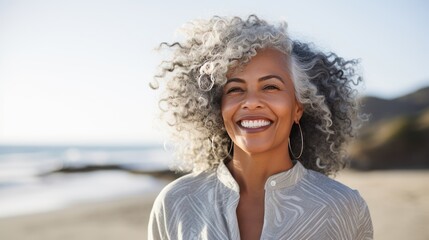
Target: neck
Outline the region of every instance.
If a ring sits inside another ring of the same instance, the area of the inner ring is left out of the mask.
[[[228,163],[228,167],[232,175],[240,186],[240,193],[245,194],[254,195],[259,194],[264,192],[265,183],[269,177],[277,173],[292,169],[293,164],[289,156],[288,149],[287,147],[280,147],[276,150],[268,152],[258,153],[249,153],[242,150],[236,146],[234,146],[234,155],[232,161]]]

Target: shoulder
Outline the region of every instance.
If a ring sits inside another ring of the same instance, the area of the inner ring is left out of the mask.
[[[161,190],[154,203],[153,209],[159,209],[167,207],[171,209],[178,205],[182,202],[191,198],[199,198],[204,195],[204,192],[215,184],[216,179],[216,175],[214,171],[204,172],[192,173],[188,174],[177,179],[170,183]]]
[[[189,222],[193,222],[198,213],[196,213],[205,207],[209,201],[207,191],[214,186],[217,178],[215,172],[202,172],[198,173],[192,173],[179,178],[164,187],[155,200],[151,212],[149,220],[150,235],[156,236],[157,233],[161,237],[154,237],[154,239],[170,239],[166,236],[171,232],[177,232],[178,223],[185,221]]]
[[[336,205],[336,207],[340,206],[354,212],[359,210],[365,202],[357,190],[351,188],[341,183],[318,172],[312,170],[308,170],[308,174],[305,178],[305,184],[308,184],[313,192],[328,203]]]
[[[347,186],[346,185],[318,172],[312,170],[308,170],[308,174],[307,175],[306,180],[313,184],[319,189],[323,192],[336,195],[338,194],[343,195],[350,197],[358,197],[359,193],[355,190]]]
[[[180,195],[187,195],[191,194],[192,195],[198,192],[201,188],[205,188],[212,185],[216,180],[216,173],[213,171],[206,171],[204,172],[191,173],[177,179],[170,183],[161,191],[160,195],[163,196],[180,197]]]
[[[311,189],[315,189],[313,193],[317,196],[319,203],[325,203],[329,212],[331,219],[341,225],[343,230],[346,230],[354,236],[353,239],[372,239],[373,233],[372,222],[367,204],[358,191],[351,188],[343,184],[320,173],[310,170],[309,170],[306,178],[307,184],[312,185]]]

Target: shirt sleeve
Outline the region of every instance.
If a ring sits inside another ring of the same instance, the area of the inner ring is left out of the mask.
[[[148,240],[160,240],[169,239],[168,236],[165,222],[164,209],[161,199],[158,197],[155,201],[152,209],[150,215],[148,226]]]
[[[373,238],[373,227],[369,209],[364,199],[361,196],[360,200],[361,199],[359,207],[359,212],[358,216],[359,216],[358,222],[358,226],[355,239],[358,240],[372,240]]]

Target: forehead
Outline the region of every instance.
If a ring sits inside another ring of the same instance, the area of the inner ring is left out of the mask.
[[[272,74],[291,75],[290,66],[290,57],[284,53],[278,50],[269,48],[265,49],[258,50],[256,55],[249,60],[248,62],[241,65],[230,70],[227,74],[227,78],[238,77],[251,77],[252,75],[267,74]]]

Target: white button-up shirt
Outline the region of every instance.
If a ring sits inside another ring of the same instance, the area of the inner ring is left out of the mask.
[[[264,223],[260,239],[291,239],[295,240],[302,239],[373,239],[373,230],[371,220],[367,205],[358,192],[320,173],[305,169],[301,163],[297,162],[292,169],[274,175],[268,178],[265,185],[265,200]],[[229,239],[236,240],[240,239],[236,210],[239,200],[239,186],[225,165],[221,162],[216,171],[189,174],[180,178],[166,186],[156,199],[151,213],[148,230],[148,239],[181,239],[185,240],[198,239],[223,240]]]

